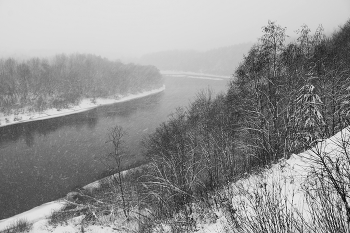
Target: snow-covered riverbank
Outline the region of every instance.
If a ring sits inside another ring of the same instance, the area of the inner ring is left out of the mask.
[[[47,229],[49,226],[48,221],[51,216],[53,212],[59,211],[67,205],[67,201],[64,199],[61,199],[49,202],[48,202],[24,212],[8,218],[0,220],[0,233],[6,229],[11,226],[13,226],[17,223],[21,221],[25,221],[29,223],[29,224],[33,224],[37,223],[30,232],[36,233],[40,231],[41,232],[52,232]],[[105,183],[113,177],[113,175],[95,181],[84,186],[80,189],[92,192],[96,189],[100,188],[101,183]],[[133,168],[126,170],[120,173],[124,176],[129,172],[137,170],[142,168],[142,166]],[[45,230],[40,229],[43,223]],[[57,229],[56,233],[61,233],[61,231]],[[63,230],[62,232],[67,232]]]
[[[0,220],[0,232],[4,231],[6,229],[11,226],[13,226],[20,221],[26,221],[29,223],[34,223],[40,220],[49,218],[54,211],[58,211],[63,208],[66,204],[67,203],[63,200],[58,200],[56,201],[48,202],[27,211],[14,216],[6,219]]]
[[[17,112],[24,112],[24,113],[4,115],[5,114],[0,112],[0,127],[21,123],[39,120],[43,120],[58,117],[74,114],[90,110],[99,106],[113,104],[127,101],[155,94],[161,92],[165,90],[165,84],[162,87],[148,91],[143,92],[139,93],[126,95],[124,96],[120,96],[117,99],[113,98],[96,98],[94,102],[91,101],[91,99],[83,99],[80,104],[66,109],[61,109],[59,110],[55,108],[45,110],[41,112],[31,112],[23,110]]]

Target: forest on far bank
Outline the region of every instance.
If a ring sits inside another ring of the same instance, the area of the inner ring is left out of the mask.
[[[88,54],[75,54],[69,55],[61,54],[49,59],[44,59],[34,58],[23,61],[18,61],[10,58],[0,60],[0,112],[8,113],[12,110],[29,106],[31,111],[41,111],[48,108],[64,108],[71,104],[77,104],[83,98],[90,98],[93,100],[98,97],[109,97],[150,90],[162,86],[162,77],[157,68],[153,66],[144,66],[132,64],[123,64],[119,62],[110,61],[99,56]]]

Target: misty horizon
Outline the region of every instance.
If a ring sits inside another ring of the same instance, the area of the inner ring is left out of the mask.
[[[138,58],[146,54],[164,51],[181,50],[193,50],[202,52],[224,47],[253,42],[260,36],[262,27],[270,20],[287,29],[287,33],[291,38],[296,36],[295,32],[305,23],[313,32],[320,24],[324,27],[326,35],[336,30],[348,19],[350,11],[350,2],[345,0],[329,1],[286,1],[282,3],[276,0],[263,1],[223,1],[219,3],[212,1],[178,1],[174,2],[157,0],[145,1],[79,1],[44,1],[40,0],[26,1],[21,0],[9,1],[2,0],[0,4],[0,26],[2,33],[0,40],[0,57],[15,56],[25,57],[40,56],[51,56],[55,54],[89,53],[112,59],[123,59]]]

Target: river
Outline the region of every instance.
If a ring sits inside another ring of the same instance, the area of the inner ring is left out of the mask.
[[[124,167],[130,167],[142,161],[142,148],[141,143],[143,138],[154,131],[159,124],[167,120],[169,116],[178,107],[188,105],[195,97],[200,90],[210,88],[215,94],[227,90],[228,79],[207,79],[180,77],[171,77],[165,76],[164,80],[166,87],[165,91],[154,95],[117,104],[99,107],[89,111],[62,117],[13,125],[0,128],[0,219],[6,218],[27,210],[46,202],[63,197],[66,193],[100,178],[106,173],[107,167],[103,162],[105,157],[111,150],[110,144],[106,144],[108,131],[115,125],[120,125],[127,133],[125,140],[125,145],[129,155],[123,162]]]

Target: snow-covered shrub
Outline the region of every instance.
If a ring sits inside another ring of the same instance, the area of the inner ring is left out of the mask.
[[[347,221],[346,211],[341,200],[336,192],[334,192],[334,187],[330,184],[323,181],[321,177],[317,178],[312,185],[304,186],[306,195],[306,205],[307,203],[310,218],[308,224],[309,232],[326,233],[335,232],[333,233],[344,232],[350,232],[349,225]]]
[[[2,233],[6,233],[21,232],[28,232],[32,228],[32,224],[31,224],[25,219],[21,219],[17,221],[12,225],[8,226]]]
[[[92,104],[96,104],[96,98],[94,97],[90,99],[90,101]]]
[[[240,232],[244,233],[257,232],[267,232],[271,233],[290,232],[305,232],[306,228],[302,214],[296,209],[293,202],[294,198],[294,192],[287,193],[285,183],[281,182],[281,180],[265,180],[261,177],[256,180],[262,182],[252,182],[238,183],[233,185],[231,193],[228,197],[232,200],[232,205],[230,202],[230,216],[226,213],[230,227],[233,232]]]
[[[310,175],[310,179],[314,180],[314,184],[308,186],[312,188],[306,190],[308,195],[313,217],[315,221],[324,226],[323,228],[329,230],[323,232],[349,232],[350,216],[350,133],[350,129],[346,128],[331,138],[326,141],[320,142],[312,149],[312,153],[310,157],[310,161],[313,165]]]
[[[13,121],[18,121],[22,120],[22,117],[19,116],[15,116]]]

